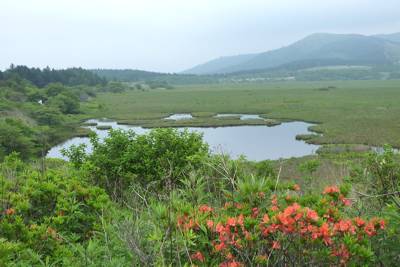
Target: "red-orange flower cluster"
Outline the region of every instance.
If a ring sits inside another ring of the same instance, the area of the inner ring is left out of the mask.
[[[207,205],[202,205],[199,207],[199,211],[202,213],[212,212],[213,210],[213,208],[212,208]]]
[[[338,187],[336,186],[329,186],[324,189],[323,194],[333,195],[337,193],[340,193],[340,191]]]
[[[15,214],[15,210],[12,208],[8,208],[10,209],[6,209],[5,214],[10,216],[14,214]]]
[[[337,186],[331,186],[324,189],[325,196],[321,198],[317,209],[302,206],[293,200],[289,202],[278,202],[278,195],[272,195],[270,203],[265,206],[252,207],[247,203],[228,202],[223,209],[217,210],[203,204],[199,208],[200,213],[208,213],[206,218],[195,212],[192,216],[184,215],[178,218],[177,226],[184,230],[192,229],[204,238],[209,240],[209,245],[202,250],[198,248],[192,250],[191,259],[205,263],[209,260],[201,253],[213,254],[222,259],[220,266],[243,266],[244,264],[238,261],[240,251],[252,251],[259,240],[263,247],[255,257],[261,262],[265,260],[265,255],[269,255],[275,250],[279,250],[291,244],[283,243],[289,240],[301,240],[302,244],[309,242],[313,246],[317,244],[329,248],[333,257],[339,257],[340,263],[345,265],[353,255],[343,241],[344,237],[350,237],[357,242],[361,241],[365,238],[373,236],[385,228],[385,221],[375,218],[368,221],[359,217],[351,218],[344,218],[341,209],[345,206],[347,201],[341,193]],[[209,249],[211,244],[213,249]],[[201,228],[202,224],[206,226]],[[207,228],[207,231],[201,230]]]
[[[205,259],[203,255],[200,251],[197,252],[191,255],[191,259],[194,260],[201,261],[199,262],[204,262]]]

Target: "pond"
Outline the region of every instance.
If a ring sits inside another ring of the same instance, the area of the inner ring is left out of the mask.
[[[223,127],[212,128],[190,127],[186,128],[190,131],[196,131],[203,134],[204,141],[208,143],[212,153],[223,153],[228,154],[233,158],[237,158],[243,154],[247,159],[257,161],[269,159],[272,160],[283,158],[298,157],[315,153],[319,146],[308,144],[303,141],[296,140],[296,135],[310,133],[307,128],[313,124],[302,122],[288,122],[273,127],[263,126],[245,126]],[[91,152],[89,138],[83,137],[76,137],[54,147],[48,152],[47,157],[58,158],[64,158],[61,153],[61,149],[70,147],[71,145],[88,144],[88,152]],[[139,126],[119,125],[114,121],[90,120],[89,123],[98,123],[98,126],[110,126],[114,129],[132,130],[138,134],[142,134],[150,131]],[[96,126],[86,126],[99,135],[100,139],[104,139],[108,135],[108,131],[97,129]],[[185,128],[177,128],[181,130]]]
[[[213,117],[219,118],[228,117],[240,117],[240,120],[248,120],[253,119],[266,120],[263,118],[259,116],[261,115],[253,114],[218,114]]]
[[[176,120],[174,121],[182,120],[186,120],[191,119],[194,117],[190,114],[184,113],[180,114],[174,114],[163,119],[168,120]]]

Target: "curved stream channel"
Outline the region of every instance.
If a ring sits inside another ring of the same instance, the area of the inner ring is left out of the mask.
[[[313,124],[302,122],[288,122],[273,127],[263,126],[245,126],[223,127],[210,128],[192,127],[186,127],[190,131],[196,131],[203,134],[203,139],[208,143],[212,153],[223,153],[228,154],[233,158],[237,158],[242,154],[249,160],[259,161],[268,159],[273,160],[281,158],[299,157],[315,153],[319,146],[305,143],[304,141],[299,141],[295,139],[296,135],[310,133],[307,128]],[[87,152],[91,152],[89,138],[85,137],[76,137],[54,147],[48,152],[47,157],[65,159],[61,153],[61,149],[70,147],[72,145],[87,144]],[[115,129],[131,130],[138,134],[142,134],[150,131],[139,126],[119,125],[115,121],[99,120],[89,120],[90,123],[97,123],[97,126],[110,126]],[[100,130],[93,126],[85,126],[95,132],[102,139],[108,136],[108,130]],[[183,119],[192,119],[188,114],[176,114],[167,118],[176,120]],[[257,115],[247,115],[249,119],[254,119]],[[247,119],[247,117],[241,117],[242,120]],[[177,128],[180,130],[186,129],[184,128]]]

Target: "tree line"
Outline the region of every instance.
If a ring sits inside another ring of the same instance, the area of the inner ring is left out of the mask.
[[[106,83],[106,79],[99,76],[91,71],[80,68],[70,68],[58,70],[47,67],[43,69],[37,68],[30,68],[26,66],[22,65],[16,65],[11,64],[10,68],[2,72],[0,70],[0,80],[5,80],[16,75],[31,82],[33,84],[38,87],[44,87],[51,83],[60,83],[67,86],[86,85],[92,86]]]

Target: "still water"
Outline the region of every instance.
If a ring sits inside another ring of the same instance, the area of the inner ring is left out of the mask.
[[[258,161],[268,159],[276,159],[283,158],[298,157],[315,153],[319,146],[309,144],[295,139],[296,135],[309,133],[308,128],[311,124],[303,122],[288,122],[273,127],[263,126],[246,126],[224,127],[210,128],[188,127],[188,131],[196,131],[202,133],[204,141],[208,143],[212,153],[221,153],[228,154],[233,158],[237,158],[243,154],[247,159]],[[58,158],[64,158],[61,153],[61,149],[70,147],[71,145],[86,144],[88,153],[91,149],[89,139],[85,137],[76,137],[54,147],[48,152],[47,157]],[[142,134],[150,131],[139,126],[120,125],[113,121],[99,120],[91,120],[87,122],[96,122],[100,126],[110,126],[115,129],[131,130],[138,134]],[[108,134],[108,130],[100,130],[93,126],[88,127],[99,135],[100,139],[104,139]],[[177,128],[181,130],[185,128]]]
[[[263,118],[259,116],[261,115],[253,114],[218,114],[213,117],[219,118],[228,117],[240,117],[240,120],[248,120],[253,119],[266,120]]]
[[[186,113],[181,113],[183,114],[174,114],[169,116],[163,119],[168,120],[176,120],[174,121],[182,120],[186,120],[191,119],[194,117],[190,114]]]

